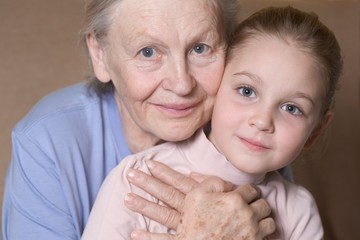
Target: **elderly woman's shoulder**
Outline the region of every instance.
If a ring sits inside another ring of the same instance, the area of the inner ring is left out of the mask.
[[[17,124],[15,129],[19,132],[20,131],[26,131],[36,125],[42,124],[46,121],[53,119],[56,123],[56,119],[62,118],[64,116],[72,113],[84,111],[89,108],[96,108],[100,109],[100,97],[89,88],[86,82],[81,82],[76,84],[65,87],[55,91],[47,95],[38,101],[22,120]]]

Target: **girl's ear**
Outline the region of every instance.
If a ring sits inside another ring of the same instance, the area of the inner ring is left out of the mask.
[[[98,41],[94,35],[94,33],[89,33],[86,37],[86,41],[93,68],[95,76],[102,82],[105,83],[110,81],[111,79],[107,68],[105,51],[100,45]]]
[[[318,138],[324,131],[327,127],[331,121],[334,115],[335,114],[333,110],[328,110],[322,120],[319,124],[314,130],[308,139],[304,146],[305,149],[310,148],[315,142]]]

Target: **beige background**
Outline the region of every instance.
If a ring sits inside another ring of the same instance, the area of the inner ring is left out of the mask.
[[[31,108],[42,96],[58,88],[80,81],[85,74],[86,68],[84,54],[78,42],[78,31],[80,27],[83,14],[83,0],[0,0],[0,133],[0,192],[2,196],[5,173],[10,158],[11,144],[11,129]],[[337,99],[336,116],[327,134],[327,138],[320,142],[319,146],[299,159],[294,166],[296,181],[306,186],[314,195],[318,203],[326,231],[326,239],[360,239],[360,186],[360,43],[360,3],[356,1],[330,1],[322,0],[312,1],[291,1],[292,4],[306,10],[315,10],[324,22],[334,30],[342,46],[345,62],[345,70],[342,81],[342,86],[338,93]],[[249,12],[266,5],[288,4],[283,1],[248,0],[243,3],[242,16],[247,16]],[[326,143],[326,148],[322,147]]]

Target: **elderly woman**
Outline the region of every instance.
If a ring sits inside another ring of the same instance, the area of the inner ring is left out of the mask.
[[[60,90],[42,99],[25,118],[18,123],[13,132],[13,147],[12,158],[7,177],[3,213],[3,224],[4,238],[13,240],[20,239],[52,240],[61,239],[80,239],[99,188],[108,173],[126,156],[165,141],[181,141],[190,137],[197,129],[209,122],[214,100],[223,72],[225,61],[227,27],[232,19],[228,12],[236,1],[212,0],[101,0],[92,0],[87,3],[83,39],[86,44],[95,78],[90,87],[83,83]],[[268,216],[270,209],[264,200],[258,198],[256,189],[249,186],[234,190],[227,182],[216,179],[199,184],[193,180],[172,171],[163,165],[155,164],[153,170],[156,179],[138,172],[132,172],[131,177],[135,184],[167,203],[169,207],[155,206],[135,196],[127,202],[128,207],[144,214],[176,230],[182,212],[192,213],[194,208],[203,208],[197,215],[182,222],[182,232],[178,232],[179,238],[186,239],[220,239],[236,235],[257,239],[261,239],[273,231],[274,223]],[[173,236],[160,236],[154,233],[138,232],[137,236],[155,239]],[[184,206],[183,201],[194,190],[198,194],[191,194],[193,204]],[[227,204],[223,205],[217,204],[220,197]],[[209,214],[215,217],[208,219]]]

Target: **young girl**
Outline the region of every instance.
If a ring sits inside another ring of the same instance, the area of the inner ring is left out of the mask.
[[[121,202],[129,191],[135,193],[151,201],[160,201],[130,184],[125,176],[130,168],[137,168],[149,173],[151,166],[150,158],[162,162],[183,173],[198,172],[202,174],[218,176],[237,185],[252,183],[258,185],[264,197],[271,206],[276,226],[276,232],[270,239],[323,239],[323,229],[316,205],[310,193],[302,187],[286,181],[276,170],[290,164],[298,155],[304,147],[309,147],[329,123],[333,115],[334,94],[342,67],[342,61],[339,46],[332,32],[319,21],[316,15],[303,12],[290,7],[275,8],[271,7],[259,11],[240,24],[231,39],[227,59],[227,64],[214,107],[210,133],[203,130],[197,132],[192,139],[179,143],[166,143],[126,158],[108,177],[102,187],[91,214],[83,239],[129,239],[132,230],[139,229],[161,233],[175,233],[158,223],[128,210]]]

